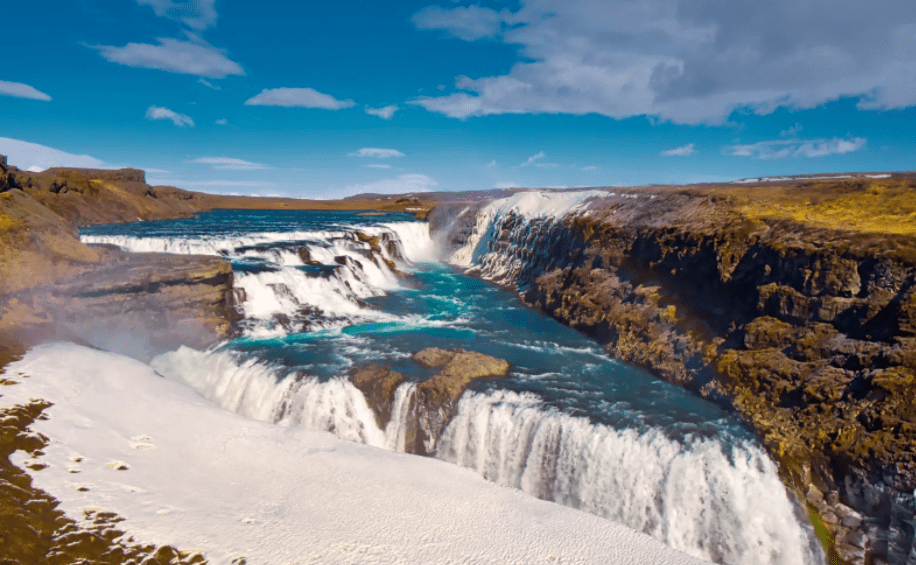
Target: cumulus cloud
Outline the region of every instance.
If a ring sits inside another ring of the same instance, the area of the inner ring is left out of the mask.
[[[401,157],[405,157],[405,154],[397,150],[393,149],[371,148],[362,148],[357,151],[349,154],[350,156],[382,158]]]
[[[262,170],[267,168],[265,165],[235,158],[225,157],[201,157],[190,161],[192,163],[210,165],[215,170],[230,170],[243,171]]]
[[[662,156],[687,156],[692,155],[695,151],[695,146],[692,142],[683,146],[663,151],[661,153]]]
[[[192,118],[186,115],[175,112],[167,108],[154,106],[150,106],[146,112],[146,119],[151,120],[171,120],[175,125],[180,127],[189,126],[193,127],[194,125]]]
[[[149,5],[157,16],[164,17],[179,21],[192,28],[201,30],[214,25],[217,17],[215,6],[215,0],[186,0],[182,1],[170,0],[137,0],[138,5]]]
[[[228,125],[228,120],[224,118],[225,119],[219,119],[215,120],[215,124],[218,125]]]
[[[531,156],[524,162],[519,165],[521,166],[528,166],[535,163],[534,162],[547,156],[543,151],[536,154]]]
[[[491,168],[496,166],[497,165],[497,161],[495,159],[486,165]]]
[[[37,172],[53,167],[112,168],[103,161],[88,155],[76,155],[46,146],[38,144],[0,136],[0,154],[6,155],[10,164],[25,170]]]
[[[345,191],[350,194],[368,193],[389,194],[398,194],[420,192],[428,192],[439,185],[434,179],[424,174],[402,174],[396,178],[390,179],[386,179],[363,184],[356,184],[346,187]]]
[[[847,139],[836,138],[828,139],[803,140],[799,139],[786,139],[758,142],[753,144],[737,145],[727,147],[725,152],[730,155],[748,157],[765,160],[780,159],[791,157],[801,157],[812,158],[849,153],[863,149],[866,145],[866,138],[852,137]]]
[[[411,18],[417,29],[426,30],[443,30],[453,36],[468,41],[497,36],[506,22],[512,18],[511,13],[506,10],[499,12],[475,5],[465,7],[458,7],[450,9],[444,9],[438,6],[429,6],[419,11]]]
[[[27,84],[0,80],[0,95],[5,95],[15,97],[31,99],[43,101],[49,101],[53,99],[50,96],[42,92]]]
[[[380,108],[371,108],[367,107],[365,111],[367,114],[376,116],[386,120],[390,120],[399,107],[395,105],[390,105]]]
[[[257,95],[245,101],[244,105],[316,108],[334,110],[349,108],[355,105],[354,100],[339,100],[330,95],[319,92],[311,88],[276,88],[272,89],[265,89]]]
[[[166,38],[158,38],[159,45],[130,43],[122,47],[108,46],[96,46],[102,56],[108,61],[134,67],[154,69],[175,73],[194,75],[214,79],[220,79],[230,75],[246,75],[239,64],[227,58],[225,51],[207,44],[191,33],[189,41]]]
[[[525,0],[515,12],[478,7],[424,8],[412,18],[418,29],[441,30],[467,41],[491,36],[518,49],[519,59],[506,74],[455,80],[459,92],[443,96],[422,97],[412,102],[432,111],[458,118],[513,113],[596,113],[615,118],[645,115],[681,123],[722,123],[738,108],[765,115],[780,107],[805,110],[844,97],[858,98],[860,109],[889,109],[916,106],[916,4],[910,0],[864,3],[858,0],[811,0],[807,2],[743,3],[739,11],[732,0],[647,0],[639,2],[597,2],[593,0]]]

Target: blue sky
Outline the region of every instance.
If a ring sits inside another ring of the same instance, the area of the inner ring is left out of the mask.
[[[0,151],[20,168],[56,166],[138,167],[146,169],[149,182],[211,192],[333,198],[357,193],[484,189],[507,186],[558,187],[700,182],[787,174],[916,170],[916,2],[845,0],[615,0],[439,1],[240,2],[233,0],[37,0],[6,3],[0,46]]]

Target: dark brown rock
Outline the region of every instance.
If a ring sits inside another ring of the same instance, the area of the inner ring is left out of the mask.
[[[746,213],[756,204],[745,197],[687,190],[664,192],[651,200],[612,199],[586,216],[555,222],[532,220],[530,241],[519,241],[514,230],[521,220],[509,214],[488,249],[514,261],[513,273],[498,282],[524,287],[524,301],[605,344],[609,353],[734,410],[762,435],[787,484],[803,498],[812,487],[826,495],[822,514],[843,500],[876,524],[883,537],[893,531],[881,509],[898,504],[913,521],[916,511],[912,493],[916,483],[916,411],[916,236],[844,230]],[[887,547],[872,542],[866,550],[849,542],[839,520],[828,521],[836,547],[855,558],[885,559]],[[904,554],[914,547],[912,525],[902,525],[901,542]],[[906,179],[894,190],[913,201],[915,182]],[[857,487],[878,484],[868,500],[856,497]],[[468,241],[460,233],[445,240]],[[859,184],[843,190],[863,190]]]
[[[384,366],[378,365],[370,365],[353,370],[348,377],[351,383],[362,392],[367,402],[374,412],[379,428],[385,429],[391,417],[393,403],[396,389],[406,380],[405,376]]]
[[[449,363],[460,350],[454,349],[449,350],[432,347],[421,350],[411,357],[416,362],[425,368],[432,369],[442,367]]]

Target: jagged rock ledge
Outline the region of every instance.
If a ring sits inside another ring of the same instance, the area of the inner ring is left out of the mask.
[[[764,189],[653,190],[654,194],[606,200],[586,216],[530,220],[512,213],[491,222],[476,272],[497,283],[517,287],[524,302],[603,343],[610,354],[734,410],[760,434],[787,482],[806,505],[834,563],[915,563],[914,531],[916,470],[916,238],[906,220],[916,198],[912,178],[886,181],[859,180],[803,184],[773,195]],[[429,220],[447,243],[464,245],[475,228],[475,205],[458,217],[456,208],[435,210]],[[775,203],[762,211],[761,199],[770,196]],[[801,211],[789,218],[790,205]]]
[[[510,366],[507,361],[484,354],[457,349],[445,349],[430,347],[415,353],[411,358],[426,369],[439,369],[432,377],[417,384],[407,406],[405,448],[407,452],[423,455],[433,455],[436,443],[450,420],[456,415],[458,402],[461,396],[473,381],[504,376],[508,373]],[[349,380],[362,392],[375,415],[379,427],[384,429],[388,424],[392,415],[396,389],[408,380],[406,376],[381,365],[370,365],[356,369],[350,373]]]

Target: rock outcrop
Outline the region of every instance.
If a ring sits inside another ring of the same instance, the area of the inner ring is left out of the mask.
[[[46,339],[69,339],[144,358],[159,350],[185,345],[203,347],[229,335],[235,316],[231,267],[221,258],[122,253],[118,249],[86,246],[79,241],[76,227],[95,223],[183,217],[206,208],[204,196],[179,190],[145,185],[143,171],[131,169],[118,170],[52,169],[42,173],[24,172],[5,164],[0,175],[0,185],[17,187],[0,193],[0,361]]]
[[[913,490],[916,485],[916,308],[916,238],[898,223],[892,233],[872,230],[860,209],[852,212],[847,226],[756,213],[745,193],[702,191],[661,191],[656,196],[609,200],[585,217],[570,217],[564,221],[530,220],[511,214],[492,227],[488,248],[481,250],[484,277],[490,265],[503,265],[496,282],[517,285],[524,301],[605,344],[609,353],[734,410],[761,434],[788,483],[808,505],[814,524],[826,532],[825,544],[836,563],[915,563]],[[850,181],[840,186],[797,188],[812,209],[838,214],[829,199],[871,202],[877,181]],[[911,180],[878,186],[885,198],[916,199]],[[462,244],[470,227],[465,220],[449,238]]]
[[[510,367],[508,362],[488,355],[457,349],[426,348],[413,355],[412,359],[425,368],[438,371],[431,377],[417,384],[411,396],[406,416],[405,451],[422,455],[431,455],[435,453],[436,443],[450,420],[457,412],[458,401],[470,384],[477,380],[505,376]],[[390,422],[396,389],[407,380],[407,376],[380,365],[372,365],[354,370],[349,377],[350,381],[362,391],[375,415],[380,427],[384,428]]]

